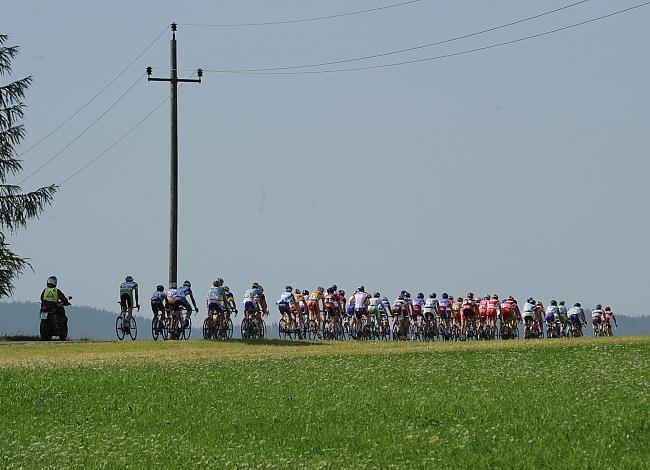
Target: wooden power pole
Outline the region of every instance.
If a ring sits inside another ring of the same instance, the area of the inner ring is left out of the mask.
[[[170,82],[171,88],[170,98],[171,106],[171,154],[170,177],[170,233],[169,256],[169,283],[177,283],[177,269],[178,265],[177,261],[178,249],[178,120],[177,101],[178,83],[201,83],[202,74],[202,68],[197,70],[198,79],[178,79],[177,54],[177,46],[175,34],[177,27],[176,23],[171,24],[172,37],[170,44],[170,78],[158,78],[152,77],[152,68],[149,66],[147,70],[148,81],[155,81]]]

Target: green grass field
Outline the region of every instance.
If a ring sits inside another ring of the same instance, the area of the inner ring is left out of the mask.
[[[650,468],[650,338],[627,338],[446,344],[346,343],[218,343],[202,341],[155,343],[0,344],[0,468],[37,467],[256,467],[541,468]]]

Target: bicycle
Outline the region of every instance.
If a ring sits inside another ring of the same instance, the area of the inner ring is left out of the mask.
[[[127,317],[128,310],[126,307],[122,307],[121,312],[116,319],[116,330],[117,338],[121,341],[125,338],[127,333],[132,340],[134,340],[137,338],[137,323],[135,319],[132,314],[130,321]],[[136,306],[137,309],[139,312],[140,306]],[[121,301],[117,303],[121,305]]]
[[[242,339],[264,339],[266,334],[266,326],[262,316],[268,316],[268,312],[260,312],[259,309],[254,311],[249,310],[242,320],[240,330]],[[259,312],[260,318],[256,317]]]
[[[185,319],[183,319],[183,315],[182,308],[178,307],[174,307],[170,315],[165,320],[165,329],[167,333],[167,337],[164,339],[189,339],[191,332],[191,312],[188,311]]]
[[[151,324],[152,332],[153,341],[157,341],[161,334],[164,340],[165,338],[164,322],[165,314],[160,312],[158,315],[154,315],[152,319],[152,326]]]
[[[208,314],[203,323],[203,338],[207,340],[212,339],[232,339],[233,331],[233,323],[230,314],[230,308],[226,306],[225,311],[218,312],[217,310],[211,310]],[[236,316],[238,312],[234,309],[234,315]]]

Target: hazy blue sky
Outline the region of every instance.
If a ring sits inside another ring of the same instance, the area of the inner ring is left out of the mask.
[[[273,301],[287,283],[304,289],[335,282],[348,291],[360,284],[393,297],[400,290],[509,295],[608,304],[621,313],[644,313],[648,263],[649,144],[650,6],[579,28],[491,51],[388,69],[317,75],[260,75],[206,74],[204,82],[180,90],[180,279],[190,278],[201,301],[211,280],[221,275],[239,298],[250,281],[261,281]],[[49,274],[58,274],[61,288],[79,303],[114,309],[120,282],[127,273],[136,276],[146,300],[156,284],[167,282],[169,113],[167,104],[109,154],[65,185],[42,219],[11,239],[15,250],[32,258],[35,269],[18,280],[15,299],[36,299]],[[195,2],[165,1],[148,2],[28,1],[4,5],[2,31],[23,48],[12,78],[30,74],[36,79],[28,95],[26,149],[75,111],[131,61],[169,23],[239,23],[311,17],[385,5],[395,1],[232,0]],[[476,1],[426,0],[408,6],[326,21],[263,27],[221,28],[178,27],[179,69],[227,69],[282,66],[342,59],[409,47],[479,30],[566,5],[571,1]],[[98,154],[144,116],[170,92],[167,84],[141,82],[97,125],[44,170],[25,183],[25,189],[61,181]],[[156,75],[168,74],[170,35],[166,33],[117,82],[73,121],[25,156],[25,175],[70,142],[152,64]],[[641,2],[594,0],[583,5],[507,29],[461,41],[359,64],[378,64],[438,55],[505,41],[573,23]]]

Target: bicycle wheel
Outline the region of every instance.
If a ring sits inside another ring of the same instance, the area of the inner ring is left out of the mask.
[[[231,340],[232,339],[233,333],[233,329],[234,329],[232,320],[229,317],[227,320],[227,324],[225,334],[226,332],[225,339]]]
[[[157,341],[160,335],[160,332],[158,326],[158,321],[157,317],[154,316],[151,323],[151,327],[152,337],[154,341]]]
[[[203,334],[203,338],[206,340],[210,340],[213,337],[211,329],[211,322],[209,316],[204,319],[202,330]]]
[[[137,324],[135,318],[136,317],[132,317],[130,321],[129,334],[131,340],[135,340],[137,337]]]
[[[122,315],[119,315],[116,320],[116,330],[117,338],[121,341],[125,338],[125,333],[123,323],[123,319]]]
[[[190,338],[192,329],[192,323],[191,316],[187,316],[186,320],[181,320],[183,326],[182,335],[184,340],[188,340]]]
[[[261,339],[265,339],[266,335],[266,327],[265,323],[263,319],[260,319],[259,328],[258,327],[259,338]]]

